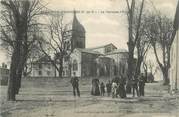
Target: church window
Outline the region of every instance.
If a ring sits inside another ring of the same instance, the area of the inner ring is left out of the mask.
[[[48,65],[48,69],[51,69],[51,67],[49,63]]]
[[[67,49],[67,44],[68,43],[64,42],[64,48]]]
[[[67,50],[71,49],[70,48],[70,44],[68,40],[67,45]]]
[[[42,75],[42,71],[38,71],[40,72],[37,74]]]
[[[74,60],[73,63],[73,69],[74,71],[78,70],[78,67],[77,60]]]

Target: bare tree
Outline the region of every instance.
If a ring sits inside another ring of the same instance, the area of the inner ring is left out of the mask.
[[[172,20],[166,16],[159,13],[157,14],[153,14],[148,18],[150,23],[148,34],[151,41],[151,45],[152,45],[157,62],[163,74],[164,85],[168,85],[169,83],[169,76],[170,60],[170,53],[171,47],[174,37],[174,36],[176,33],[176,31],[173,25],[174,24]],[[162,57],[159,57],[160,56]]]
[[[49,61],[50,60],[52,64],[58,72],[59,73],[59,77],[62,77],[63,67],[63,61],[65,56],[70,54],[68,53],[67,52],[67,46],[65,45],[65,41],[64,41],[67,35],[68,31],[71,31],[67,28],[69,27],[68,24],[65,24],[64,19],[64,14],[62,13],[56,12],[58,13],[52,14],[50,16],[50,21],[48,25],[47,23],[48,28],[48,32],[50,36],[49,38],[43,38],[41,42],[39,42],[41,49],[41,50],[45,55],[49,57]],[[51,57],[50,53],[47,52],[49,51],[50,49],[55,56],[54,58]],[[70,36],[69,34],[68,37]]]
[[[39,59],[39,58],[43,56],[43,54],[40,50],[40,47],[37,40],[39,39],[36,39],[36,40],[31,47],[31,50],[30,48],[31,52],[30,50],[28,55],[27,59],[28,58],[26,63],[24,67],[23,74],[24,77],[26,77],[30,75],[32,71],[33,67],[32,69],[33,65],[33,63]],[[38,36],[35,37],[38,38]]]
[[[18,0],[6,0],[1,1],[1,3],[2,8],[1,15],[1,40],[6,43],[12,49],[10,49],[12,53],[11,56],[10,73],[10,77],[8,81],[8,93],[7,100],[11,100],[14,101],[17,93],[19,92],[19,90],[21,82],[22,73],[24,69],[24,67],[28,58],[27,58],[32,48],[32,46],[37,38],[36,37],[37,22],[36,21],[37,18],[41,13],[43,6],[40,5],[40,1],[38,0],[22,0],[24,1]]]
[[[147,22],[147,18],[144,14],[141,19],[141,28],[139,30],[139,34],[138,39],[136,43],[137,56],[137,60],[135,72],[135,75],[136,79],[141,72],[140,69],[141,71],[141,67],[142,63],[145,59],[145,57],[147,53],[150,48],[151,44],[150,39],[148,39],[147,34],[147,28],[149,24]]]
[[[144,56],[143,65],[142,63],[143,67],[142,65],[145,75],[145,78],[147,78],[148,74],[148,69],[147,60],[146,62],[147,55]],[[148,79],[145,79],[145,83],[147,80]]]
[[[127,12],[128,20],[128,36],[129,34],[128,39],[128,44],[127,42],[128,46],[129,55],[128,62],[128,81],[130,81],[135,73],[134,74],[135,70],[134,69],[135,65],[134,52],[137,42],[137,41],[139,38],[140,31],[141,25],[141,20],[144,7],[145,0],[142,0],[141,4],[139,5],[140,6],[136,5],[136,0],[132,0],[131,2],[128,0],[126,0],[127,5],[127,9],[128,13]],[[127,92],[130,92],[130,86],[128,83],[127,88]],[[138,10],[136,12],[136,8],[139,7],[139,13]]]

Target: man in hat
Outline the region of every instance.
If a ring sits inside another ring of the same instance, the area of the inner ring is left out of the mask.
[[[77,93],[77,94],[80,98],[79,82],[79,80],[74,71],[73,76],[71,79],[71,83],[73,88],[73,95],[76,96],[76,91]]]

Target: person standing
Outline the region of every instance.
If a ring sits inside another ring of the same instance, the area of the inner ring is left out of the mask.
[[[111,85],[110,79],[106,85],[107,92],[108,96],[110,96],[112,84]]]
[[[126,98],[126,91],[125,86],[126,82],[124,77],[121,75],[119,85],[120,93],[119,91],[120,95],[121,98]]]
[[[133,95],[134,98],[135,96],[135,90],[137,94],[137,96],[139,96],[138,85],[138,80],[137,79],[133,79],[132,82]]]
[[[112,84],[112,98],[117,98],[117,90],[118,86],[116,82],[113,81]]]
[[[144,96],[144,92],[145,82],[145,78],[143,74],[142,74],[139,80],[139,94],[140,96]]]
[[[92,86],[91,95],[98,96],[100,95],[100,87],[99,84],[100,86],[99,82],[100,84],[99,79],[93,79],[92,82]]]
[[[79,98],[80,96],[79,84],[79,80],[74,71],[73,76],[71,79],[71,83],[73,88],[73,95],[76,96],[76,91]]]
[[[101,96],[104,96],[105,90],[105,86],[103,82],[101,82],[100,87],[101,92]]]

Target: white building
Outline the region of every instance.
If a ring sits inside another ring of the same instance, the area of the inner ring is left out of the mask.
[[[30,76],[33,77],[58,77],[59,75],[57,71],[49,59],[48,56],[43,56],[43,57],[32,63],[32,70]]]
[[[171,61],[170,76],[170,85],[171,91],[174,91],[179,90],[179,1],[178,4],[175,17],[174,26],[177,30],[175,38],[172,45],[171,52]]]
[[[6,64],[2,63],[2,66],[0,66],[0,84],[3,85],[7,85],[8,81],[10,71],[9,73],[9,69],[8,69]]]

